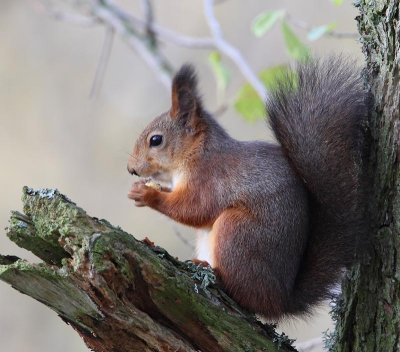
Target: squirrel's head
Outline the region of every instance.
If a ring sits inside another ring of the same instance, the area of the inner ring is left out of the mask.
[[[184,164],[192,159],[201,140],[205,126],[202,122],[202,116],[204,113],[200,99],[197,92],[197,80],[195,72],[192,66],[188,65],[184,65],[174,77],[172,85],[172,96],[171,109],[157,117],[146,127],[137,140],[135,144],[130,158],[128,162],[128,171],[132,174],[142,177],[154,179],[156,181],[170,183],[176,174],[184,172]]]

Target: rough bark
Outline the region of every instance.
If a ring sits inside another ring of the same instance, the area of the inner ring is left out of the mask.
[[[36,191],[24,187],[23,201],[25,213],[13,212],[8,230],[8,237],[20,246],[29,250],[44,261],[40,264],[32,264],[13,256],[0,256],[0,279],[10,284],[16,289],[36,299],[55,311],[81,335],[88,347],[98,352],[169,351],[201,351],[206,352],[231,351],[294,351],[285,335],[277,335],[271,326],[263,325],[255,320],[254,316],[243,311],[213,283],[215,278],[210,268],[197,267],[190,263],[183,263],[173,258],[164,250],[155,246],[149,241],[141,242],[117,227],[113,226],[106,221],[88,216],[86,212],[57,191],[45,189]]]
[[[400,17],[398,0],[385,0],[379,1],[363,0],[358,3],[360,11],[358,22],[364,51],[367,61],[366,77],[374,97],[374,108],[370,123],[371,131],[371,160],[370,169],[373,186],[370,202],[371,234],[371,244],[369,254],[362,264],[350,273],[343,287],[343,296],[336,310],[338,321],[336,332],[336,344],[333,350],[342,352],[355,351],[400,351],[400,204],[400,167],[399,163],[400,115]]]

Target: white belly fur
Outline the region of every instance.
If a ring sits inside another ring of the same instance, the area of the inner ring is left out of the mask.
[[[196,258],[200,260],[207,261],[212,267],[213,265],[213,255],[212,251],[210,247],[210,242],[209,238],[211,229],[207,229],[209,230],[198,230],[196,234]]]

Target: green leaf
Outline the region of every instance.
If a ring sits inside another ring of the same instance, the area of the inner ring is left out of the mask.
[[[305,60],[310,57],[310,51],[308,47],[297,37],[290,27],[286,21],[282,21],[282,30],[284,37],[287,49],[290,55],[295,59],[299,61]]]
[[[223,64],[222,62],[220,53],[216,51],[209,53],[209,55],[208,60],[211,66],[217,81],[217,85],[219,90],[225,91],[227,87],[230,80],[230,74],[228,70]]]
[[[307,35],[308,40],[313,41],[314,41],[320,38],[328,33],[332,32],[336,27],[336,23],[331,23],[331,24],[320,26],[315,27],[310,30]]]
[[[339,6],[343,4],[344,0],[331,0],[331,1],[334,5]]]
[[[243,117],[247,122],[253,122],[265,118],[267,114],[265,104],[263,100],[258,95],[251,85],[247,83],[240,90],[234,104],[235,108]],[[267,90],[272,90],[276,87],[278,80],[284,78],[289,80],[291,76],[288,67],[283,65],[277,65],[264,70],[259,73],[259,77],[263,83]]]
[[[257,120],[266,116],[265,106],[263,102],[260,98],[257,93],[250,84],[245,84],[241,89],[237,98],[234,105],[235,109],[242,115],[245,120],[249,122],[253,122]]]
[[[283,80],[290,80],[294,79],[294,71],[291,70],[289,66],[283,65],[277,65],[263,70],[259,73],[259,77],[268,91],[272,91],[277,88],[277,84]]]
[[[276,22],[284,16],[285,12],[284,10],[278,10],[274,11],[264,12],[258,15],[254,20],[252,26],[252,30],[255,36],[259,37],[263,36],[266,32],[270,30]]]

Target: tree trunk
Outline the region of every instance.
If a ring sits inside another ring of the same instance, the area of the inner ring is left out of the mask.
[[[400,17],[398,0],[389,0],[377,1],[363,0],[359,2],[360,14],[358,21],[363,47],[367,60],[366,76],[374,96],[374,106],[370,124],[371,132],[371,160],[370,169],[373,186],[370,199],[371,239],[370,253],[361,266],[357,267],[349,274],[343,287],[343,296],[335,310],[338,320],[336,332],[336,344],[333,350],[339,352],[358,351],[373,352],[400,351],[400,191],[400,167],[399,163],[400,115]]]
[[[81,335],[88,347],[97,352],[194,351],[210,352],[227,351],[294,351],[285,335],[277,335],[271,326],[263,325],[255,320],[253,315],[243,311],[214,284],[215,278],[210,268],[197,267],[191,263],[183,263],[173,258],[164,250],[147,241],[139,242],[119,228],[114,227],[106,221],[91,217],[64,196],[53,190],[33,190],[25,187],[23,196],[24,214],[13,211],[7,236],[20,246],[29,250],[43,260],[42,264],[34,265],[13,256],[0,256],[0,279],[10,284],[15,288],[48,306],[55,311]]]

